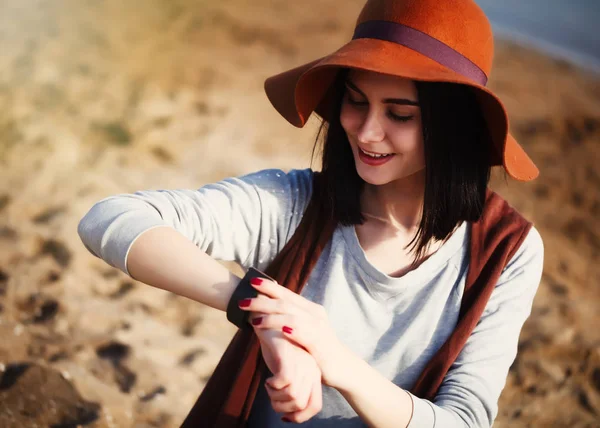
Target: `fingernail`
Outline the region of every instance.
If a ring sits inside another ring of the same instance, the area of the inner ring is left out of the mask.
[[[282,329],[282,331],[288,334],[290,334],[294,331],[293,330],[291,327],[285,326]]]
[[[262,321],[262,317],[259,317],[252,319],[251,324],[257,326],[255,325],[260,325]]]
[[[288,423],[292,422],[291,420],[285,417],[283,417],[280,419],[284,422]]]
[[[244,300],[240,300],[238,303],[240,307],[246,307],[250,306],[251,302],[251,299],[242,299]]]
[[[260,285],[263,283],[263,279],[257,277],[250,279],[251,284],[259,286]]]

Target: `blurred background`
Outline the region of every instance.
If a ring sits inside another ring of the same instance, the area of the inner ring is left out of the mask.
[[[153,0],[123,2],[119,0],[0,0],[0,427],[88,426],[93,427],[178,427],[213,370],[233,331],[222,313],[134,281],[86,251],[77,234],[77,223],[94,203],[107,196],[144,189],[196,188],[213,181],[269,167],[287,169],[308,167],[318,122],[314,117],[304,129],[296,129],[283,120],[270,105],[262,89],[264,78],[334,51],[349,39],[364,0],[293,2],[281,0]],[[520,335],[520,350],[502,395],[496,427],[600,427],[600,58],[598,1],[481,1],[497,32],[495,63],[489,86],[500,95],[510,113],[512,131],[540,168],[542,176],[530,184],[494,178],[493,187],[538,226],[546,245],[545,270],[531,316]]]

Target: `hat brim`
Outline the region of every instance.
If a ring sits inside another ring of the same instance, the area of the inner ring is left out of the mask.
[[[493,140],[495,149],[491,165],[502,165],[512,178],[522,181],[534,180],[539,174],[538,168],[508,131],[508,120],[506,109],[496,95],[486,87],[474,82],[421,54],[409,48],[387,41],[366,38],[352,40],[332,54],[271,77],[265,81],[265,91],[271,103],[280,114],[294,126],[303,127],[313,111],[327,121],[327,101],[325,95],[341,69],[350,68],[398,76],[420,81],[441,81],[466,85],[474,88]]]

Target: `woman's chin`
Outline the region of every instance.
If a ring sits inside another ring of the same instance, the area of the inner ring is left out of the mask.
[[[359,160],[356,165],[358,175],[360,176],[365,183],[378,186],[405,179],[416,179],[420,174],[424,174],[424,169],[413,170],[409,171],[403,171],[397,167],[395,168],[391,165],[383,165],[376,167],[365,165]]]
[[[357,171],[362,180],[369,184],[374,185],[383,185],[395,180],[395,178],[391,176],[390,171],[385,171],[381,169],[377,169],[370,167],[366,167],[366,169],[364,165],[357,165]]]

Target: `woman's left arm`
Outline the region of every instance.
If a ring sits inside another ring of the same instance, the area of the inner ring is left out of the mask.
[[[364,422],[370,426],[381,427],[397,427],[407,426],[412,412],[411,396],[384,377],[350,350],[338,339],[329,322],[324,307],[316,304],[270,280],[256,278],[250,281],[260,293],[257,297],[240,303],[240,308],[252,312],[249,322],[257,329],[276,329],[282,331],[285,337],[302,347],[312,355],[320,369],[323,383],[340,391]],[[282,415],[286,419],[295,422],[305,422],[297,417],[297,412]]]
[[[433,401],[418,398],[392,383],[341,343],[330,326],[324,308],[270,281],[266,281],[255,287],[262,293],[249,305],[248,310],[266,313],[255,328],[282,328],[286,337],[302,346],[313,355],[322,372],[323,382],[339,391],[367,425],[379,428],[389,427],[428,428],[436,426],[450,427],[490,427],[497,414],[497,402],[505,384],[509,368],[516,356],[520,331],[531,310],[534,297],[540,281],[543,267],[543,243],[537,230],[533,228],[513,258],[505,268],[481,319],[455,362],[450,369]],[[288,414],[286,418],[294,420],[294,414]]]

